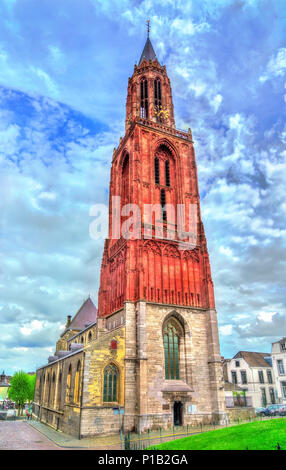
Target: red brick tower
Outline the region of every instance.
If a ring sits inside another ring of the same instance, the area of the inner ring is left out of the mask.
[[[201,216],[195,155],[191,131],[185,132],[176,129],[175,124],[171,85],[165,67],[159,63],[148,35],[146,43],[138,65],[134,65],[134,74],[129,78],[126,108],[125,135],[113,153],[110,182],[109,238],[105,242],[102,262],[98,306],[98,327],[102,333],[122,325],[125,329],[125,345],[124,372],[119,368],[124,377],[125,428],[142,430],[153,426],[179,422],[190,423],[194,417],[190,412],[190,403],[199,410],[194,419],[200,419],[207,414],[212,420],[215,415],[222,422],[225,418],[225,411],[222,372],[213,288],[206,240]],[[188,231],[190,205],[196,208],[197,243],[193,249],[183,249],[176,207],[184,204]],[[172,348],[165,338],[172,330],[177,339]],[[166,210],[169,204],[176,209],[171,224]],[[157,205],[157,209],[149,216],[145,211],[146,204]],[[131,215],[135,218],[131,231],[126,223]],[[161,236],[155,236],[155,227],[159,223]],[[120,196],[120,205],[116,210],[115,198]],[[127,204],[136,204],[131,213]],[[115,223],[119,220],[119,230]],[[175,354],[177,362],[173,364]]]
[[[106,316],[123,307],[123,302],[143,300],[169,304],[214,308],[214,298],[207,245],[200,213],[200,206],[194,148],[190,130],[186,133],[176,129],[175,125],[171,86],[165,67],[160,65],[154,52],[150,39],[148,38],[138,66],[135,65],[133,76],[129,78],[126,111],[126,133],[113,155],[110,183],[110,203],[109,238],[105,244],[101,273],[101,281],[99,293],[99,316]],[[179,240],[177,232],[177,214],[171,228],[171,237],[166,240],[165,229],[167,221],[165,214],[153,213],[151,234],[153,239],[148,241],[144,235],[144,204],[173,205],[176,209],[178,204],[184,204],[188,217],[190,204],[197,204],[197,245],[195,249],[187,250],[178,249]],[[132,214],[127,211],[125,217],[121,216],[121,233],[119,239],[113,239],[114,226],[112,215],[112,201],[114,196],[121,196],[121,208],[128,203],[137,204],[141,212],[141,239],[136,239],[139,227],[128,241],[122,235],[124,229],[123,222]],[[163,227],[162,239],[156,239],[154,227],[156,221]]]

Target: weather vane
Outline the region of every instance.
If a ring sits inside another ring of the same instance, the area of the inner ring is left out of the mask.
[[[146,22],[147,28],[147,36],[149,39],[150,27],[150,20],[149,18]]]

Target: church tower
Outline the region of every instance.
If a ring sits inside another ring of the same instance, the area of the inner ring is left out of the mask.
[[[105,242],[102,264],[98,304],[98,330],[103,332],[111,330],[117,325],[125,325],[125,346],[124,369],[119,373],[124,374],[124,429],[135,427],[138,431],[166,424],[189,424],[195,419],[215,419],[220,422],[226,419],[224,400],[223,379],[213,287],[207,245],[201,215],[195,154],[191,130],[184,132],[176,128],[175,123],[171,84],[165,66],[159,63],[149,37],[149,30],[148,37],[138,64],[128,82],[125,127],[125,135],[113,153],[110,181],[109,224],[109,237]],[[184,207],[186,227],[191,221],[191,207],[195,216],[192,229],[196,232],[196,242],[188,245],[186,241],[186,233],[180,230],[178,207]]]

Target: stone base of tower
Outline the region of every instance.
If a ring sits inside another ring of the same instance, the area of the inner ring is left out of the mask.
[[[184,425],[196,423],[214,423],[225,424],[228,420],[225,408],[225,402],[222,367],[219,348],[216,315],[216,310],[151,303],[140,301],[136,303],[126,302],[125,306],[126,338],[125,381],[125,413],[137,432],[143,432],[148,429],[165,428],[175,425]],[[164,349],[164,332],[169,323],[179,326],[180,334],[177,377],[166,376],[166,346]],[[124,426],[128,431],[127,420]]]

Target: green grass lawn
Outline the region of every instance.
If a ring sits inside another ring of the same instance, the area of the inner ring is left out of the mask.
[[[283,450],[286,450],[286,418],[280,418],[278,419],[272,419],[248,423],[215,430],[192,436],[163,443],[156,446],[152,446],[152,449],[179,450],[247,450],[274,450],[278,442]]]

